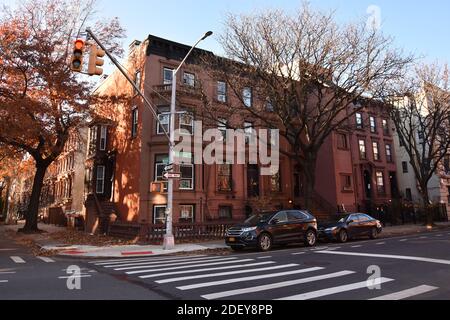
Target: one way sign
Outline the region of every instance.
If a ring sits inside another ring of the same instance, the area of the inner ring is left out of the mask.
[[[180,179],[181,177],[181,173],[171,173],[168,172],[164,173],[163,177],[166,179]]]

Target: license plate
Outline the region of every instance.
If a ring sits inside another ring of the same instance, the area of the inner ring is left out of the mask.
[[[236,240],[236,239],[232,237],[233,238],[229,238],[228,241],[231,242],[235,242]]]

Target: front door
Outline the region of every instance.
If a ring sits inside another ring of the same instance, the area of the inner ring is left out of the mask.
[[[372,177],[371,173],[367,170],[365,170],[364,173],[364,184],[365,194],[367,199],[372,199]]]
[[[260,178],[258,165],[248,165],[247,172],[247,187],[248,197],[253,198],[255,197],[259,197],[260,193],[260,189],[259,178]]]
[[[287,213],[286,211],[281,211],[283,212],[280,212],[272,218],[272,222],[270,227],[270,231],[272,235],[273,239],[275,243],[283,243],[288,242],[291,237],[292,239],[292,227],[289,223]]]

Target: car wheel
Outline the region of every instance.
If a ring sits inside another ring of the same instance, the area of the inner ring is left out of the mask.
[[[258,239],[258,247],[260,251],[270,251],[273,245],[271,236],[269,234],[263,233]]]
[[[348,241],[348,234],[346,230],[341,230],[339,233],[338,238],[339,242],[344,243]]]
[[[317,242],[317,236],[315,231],[310,229],[306,232],[304,242],[306,246],[311,247],[315,246]]]
[[[372,228],[370,236],[370,239],[377,239],[379,234],[378,230],[376,229],[378,228]]]
[[[231,249],[234,251],[243,251],[244,249],[244,247],[240,246],[231,246]]]

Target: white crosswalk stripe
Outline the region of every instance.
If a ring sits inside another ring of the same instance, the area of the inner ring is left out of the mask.
[[[339,286],[315,291],[278,299],[276,300],[307,300],[333,295],[344,292],[346,292],[369,287],[367,281],[364,281],[352,284]],[[379,278],[379,283],[381,284],[389,282],[394,281],[393,279],[385,278]]]
[[[179,260],[188,259],[202,257],[206,257],[206,255],[195,255],[191,256],[176,256],[156,257],[134,258],[111,259],[103,260],[98,260],[90,261],[89,264],[93,264],[98,265],[113,263],[118,262],[120,263],[127,262],[148,261],[147,260],[157,261],[166,260],[172,260],[181,259]]]
[[[227,284],[236,283],[247,281],[275,278],[284,276],[300,274],[310,272],[322,270],[324,269],[320,267],[313,267],[315,268],[310,268],[297,270],[278,273],[272,273],[263,275],[246,277],[230,279],[219,281],[209,282],[205,283],[201,283],[179,287],[176,289],[183,290],[189,290],[207,287],[209,287]]]
[[[0,283],[7,283],[9,281],[7,280],[0,280]]]
[[[265,271],[270,271],[300,266],[297,264],[288,264],[286,265],[274,266],[262,268],[250,269],[234,271],[229,272],[215,273],[192,276],[173,278],[160,280],[155,282],[162,284],[163,283],[167,283],[183,281],[190,280],[206,278],[214,277],[218,277],[232,275],[247,273],[253,273]]]
[[[56,261],[52,259],[47,257],[37,257],[38,259],[43,261],[47,263],[53,263]]]
[[[371,299],[372,300],[377,300],[390,301],[401,300],[409,298],[423,294],[433,291],[437,290],[439,288],[431,286],[424,285],[398,292],[386,295]]]
[[[142,265],[140,264],[138,265],[120,266],[120,268],[113,267],[115,271],[132,270],[151,268],[170,267],[174,266],[191,265],[192,265],[200,263],[207,263],[211,262],[212,263],[230,261],[235,261],[238,259],[236,258],[223,258],[225,259],[204,260],[200,261],[196,261],[171,263],[155,264],[151,263]]]
[[[179,271],[171,272],[166,272],[153,274],[142,276],[139,277],[143,279],[162,277],[165,276],[170,276],[183,274],[196,273],[204,272],[209,271],[228,270],[233,269],[240,269],[250,267],[269,265],[275,264],[275,262],[271,261],[266,261],[268,262],[263,262],[248,264],[234,265],[222,267],[207,268],[188,270]],[[242,273],[243,270],[238,271]]]
[[[154,262],[175,261],[180,261],[196,259],[202,258],[207,259],[215,258],[213,257],[207,257],[203,255],[201,256],[195,256],[179,258],[173,257],[167,258],[169,257],[163,258],[141,258],[129,259],[115,260],[99,262],[91,262],[92,264],[100,266],[112,265],[116,265],[129,263],[150,262]]]
[[[22,264],[26,263],[25,260],[20,257],[16,256],[12,256],[10,257],[12,261],[18,264]]]
[[[159,269],[150,269],[133,271],[125,272],[130,275],[135,274],[140,274],[153,272],[157,272],[169,270],[175,270],[188,269],[194,267],[206,267],[215,265],[219,265],[232,264],[245,262],[256,261],[253,259],[246,259],[242,260],[238,260],[228,261],[209,263],[193,265],[188,265],[172,267],[168,267]]]
[[[334,295],[339,299],[339,294],[364,289],[368,292],[367,274],[358,274],[354,271],[344,270],[327,271],[325,267],[315,266],[302,266],[302,263],[281,263],[271,260],[272,256],[264,256],[249,258],[245,258],[237,256],[198,256],[177,258],[173,257],[168,257],[157,259],[137,259],[93,261],[96,266],[124,272],[127,276],[134,276],[151,281],[156,284],[191,293],[190,297],[198,297],[209,300],[219,299],[243,295],[244,299],[251,298],[257,293],[262,293],[266,299],[289,300],[310,300]],[[400,300],[413,297],[439,289],[431,286],[423,285],[415,288],[398,288],[380,297],[376,297],[377,290],[370,291],[369,300]],[[292,295],[280,299],[279,288],[291,287],[293,291],[289,291]],[[314,282],[314,291],[308,292],[300,285]],[[390,278],[379,278],[379,283],[383,284],[396,281]],[[88,278],[92,276],[87,272],[82,272],[77,278]],[[328,251],[329,254],[343,254],[340,251]],[[290,255],[301,255],[309,252],[297,252]],[[72,276],[62,276],[58,279],[68,279]],[[346,253],[344,254],[360,255],[359,253]],[[354,275],[351,281],[346,277]],[[197,281],[205,278],[209,281]],[[355,282],[354,276],[360,277]],[[248,284],[254,280],[253,286]],[[313,273],[308,277],[304,274]],[[331,247],[336,250],[341,247]],[[354,245],[355,249],[361,245]],[[326,284],[333,281],[333,285]],[[395,292],[403,289],[407,290]]]
[[[204,295],[201,297],[210,300],[211,300],[240,295],[258,292],[270,290],[307,283],[328,279],[346,276],[355,273],[354,271],[340,271],[342,272],[337,272],[323,275],[300,279],[282,282],[275,283],[264,285],[239,289],[220,292]]]
[[[145,262],[129,263],[123,264],[111,265],[107,265],[103,266],[106,268],[137,267],[141,266],[160,265],[162,266],[167,265],[174,265],[179,264],[179,265],[187,263],[196,263],[204,261],[204,262],[215,261],[235,260],[238,259],[234,257],[222,258],[224,257],[216,258],[218,257],[214,257],[212,258],[204,258],[192,259],[180,261],[179,260],[161,261],[153,262],[155,261]]]

